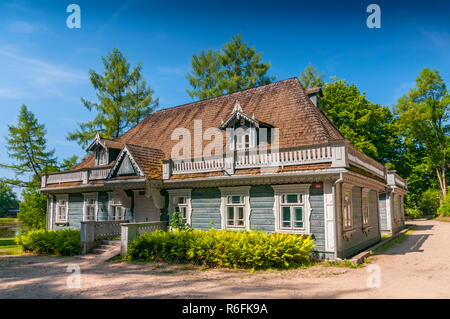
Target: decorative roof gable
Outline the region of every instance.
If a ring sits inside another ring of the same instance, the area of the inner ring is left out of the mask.
[[[251,115],[253,116],[250,116],[244,112],[243,111],[238,101],[237,100],[233,109],[232,113],[225,122],[223,120],[220,129],[225,129],[234,125],[234,123],[235,123],[241,119],[245,119],[256,127],[259,128],[259,121],[256,120],[254,114]]]

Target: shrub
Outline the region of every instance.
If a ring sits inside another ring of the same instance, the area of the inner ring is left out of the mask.
[[[440,205],[440,198],[441,194],[438,190],[434,189],[429,189],[422,193],[419,205],[419,209],[423,212],[424,215],[430,215],[435,216]]]
[[[422,212],[419,210],[413,208],[409,208],[407,209],[406,210],[406,215],[410,216],[412,219],[416,219],[421,217],[422,216]]]
[[[443,201],[438,210],[438,214],[441,216],[445,217],[449,217],[450,215],[450,193],[447,193],[443,200]]]
[[[159,231],[139,237],[130,244],[126,259],[130,261],[143,261],[161,259],[170,262],[189,262],[217,267],[249,268],[256,269],[281,268],[288,268],[301,266],[310,262],[310,255],[314,246],[311,236],[275,233],[271,234],[258,231],[243,232],[211,229],[206,231],[187,229],[168,232]]]
[[[25,232],[17,236],[15,240],[18,245],[25,251],[33,252],[41,254],[63,255],[64,256],[79,255],[81,251],[80,231],[69,229],[51,231],[40,229],[42,230],[37,230]]]

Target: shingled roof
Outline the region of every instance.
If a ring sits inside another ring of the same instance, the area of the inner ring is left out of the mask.
[[[164,159],[170,158],[172,148],[179,141],[170,139],[175,128],[187,128],[191,133],[191,139],[194,135],[194,120],[202,120],[203,131],[211,127],[219,128],[224,120],[230,116],[237,102],[246,114],[253,114],[258,121],[268,123],[274,127],[279,128],[279,148],[283,149],[318,144],[323,144],[335,141],[344,140],[343,136],[324,114],[321,110],[312,103],[297,78],[292,78],[285,80],[217,97],[161,110],[151,114],[138,124],[114,141],[114,146],[127,144],[160,150]],[[90,156],[83,161],[92,161]],[[209,143],[204,141],[203,147]],[[148,161],[155,163],[156,159]],[[82,162],[79,166],[86,166]]]

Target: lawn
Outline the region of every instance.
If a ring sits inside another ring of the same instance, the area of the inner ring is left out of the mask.
[[[17,255],[22,254],[21,248],[16,245],[14,240],[17,227],[20,227],[20,223],[17,219],[13,218],[0,218],[0,255]]]

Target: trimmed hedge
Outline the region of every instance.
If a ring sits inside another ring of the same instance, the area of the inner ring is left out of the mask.
[[[81,250],[80,231],[71,229],[58,230],[50,231],[41,229],[41,230],[28,231],[19,235],[15,238],[15,242],[25,251],[38,253],[41,254],[59,255],[68,256],[77,255],[81,254]]]
[[[189,262],[217,267],[249,268],[256,269],[281,268],[289,268],[303,266],[310,262],[310,255],[314,246],[312,236],[290,234],[254,232],[232,231],[211,229],[206,231],[188,229],[186,230],[176,230],[168,232],[158,231],[140,236],[130,244],[126,258],[129,261],[146,261],[160,259],[170,262]]]

